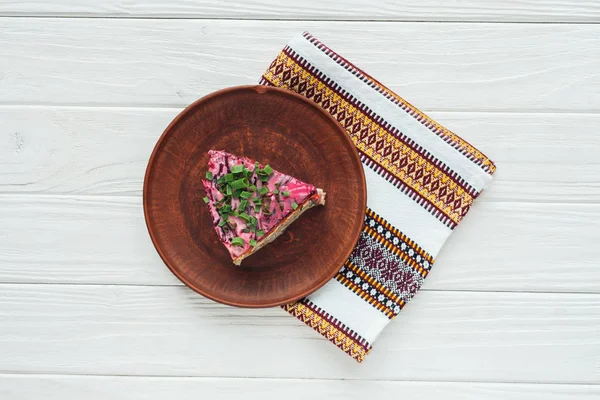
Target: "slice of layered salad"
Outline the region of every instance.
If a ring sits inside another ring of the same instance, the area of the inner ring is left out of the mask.
[[[267,165],[263,165],[245,157],[241,157],[222,151],[210,150],[209,155],[208,170],[203,184],[206,194],[204,201],[209,207],[215,230],[220,240],[229,252],[235,265],[240,265],[242,260],[274,240],[294,221],[304,212],[314,206],[325,204],[325,192],[321,189],[278,171]]]

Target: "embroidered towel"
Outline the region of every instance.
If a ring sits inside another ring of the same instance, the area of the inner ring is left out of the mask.
[[[285,310],[314,329],[360,363],[382,330],[401,310],[420,288],[428,274],[440,249],[487,183],[491,181],[495,166],[491,160],[471,145],[427,116],[396,94],[340,56],[306,32],[292,40],[275,59],[260,80],[261,84],[284,88],[298,93],[313,101],[329,112],[345,129],[357,147],[365,172],[368,196],[364,227],[354,251],[336,276],[318,291],[295,303],[284,306]]]

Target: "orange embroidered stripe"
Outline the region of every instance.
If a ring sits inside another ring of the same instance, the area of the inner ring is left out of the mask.
[[[323,101],[330,97],[330,101],[341,102],[348,111],[348,117],[353,121],[357,121],[364,127],[357,132],[367,129],[370,133],[363,141],[359,134],[348,131],[349,135],[359,150],[366,154],[375,162],[414,191],[422,198],[436,207],[439,211],[456,224],[460,222],[463,213],[456,209],[454,201],[459,200],[460,207],[469,207],[475,199],[442,171],[426,160],[419,154],[407,147],[399,140],[379,127],[366,116],[347,103],[336,94],[323,86],[323,90],[327,93],[318,104],[323,106]],[[385,143],[383,147],[393,149],[398,155],[395,161],[391,161],[391,153],[384,156],[375,148],[382,139]],[[287,85],[281,84],[280,80],[269,70],[263,77],[276,87],[289,88]],[[453,202],[446,202],[443,196],[437,194],[444,189],[453,195]],[[426,175],[430,177],[429,183],[425,184],[420,183]],[[434,182],[438,182],[436,190],[432,190]],[[405,164],[400,167],[401,159],[406,160]],[[377,137],[377,140],[370,140],[369,137]],[[309,73],[302,70],[301,75]],[[417,178],[417,171],[421,171]],[[319,86],[317,82],[312,85]],[[314,101],[312,97],[308,98]]]
[[[366,80],[372,85],[377,87],[382,94],[387,97],[392,97],[399,103],[400,107],[406,111],[429,128],[433,130],[437,134],[444,137],[446,141],[449,141],[464,154],[473,161],[477,160],[484,170],[491,174],[495,172],[496,167],[490,159],[469,143],[460,137],[439,124],[408,102],[367,73],[336,53],[311,35],[306,32],[303,34],[310,41],[330,56],[335,55],[332,59],[349,70],[353,70],[357,71],[362,75],[361,79]]]
[[[384,305],[374,298],[368,293],[348,279],[341,274],[338,273],[335,278],[360,297],[383,313],[389,318],[393,318],[394,315],[391,309]]]
[[[294,59],[293,50],[291,54],[287,54],[286,49],[284,49],[278,56],[274,62],[274,66],[269,69],[267,72],[272,74],[270,75],[276,79],[276,75],[281,75],[284,81],[286,80],[286,76],[284,73],[282,76],[283,68],[280,73],[277,66],[284,62],[288,70],[285,72],[288,72],[287,79],[288,79],[293,76],[297,78],[299,83],[301,78],[304,83],[308,83],[314,87],[312,88],[322,93],[330,100],[338,104],[342,104],[344,109],[355,110],[359,112],[360,116],[364,116],[366,121],[368,121],[375,125],[380,125],[385,128],[381,123],[375,120],[370,116],[366,114],[358,107],[358,108],[350,102],[340,96],[332,97],[331,99],[327,93],[332,92],[337,95],[337,93],[332,86],[331,88],[327,82],[327,78],[325,83],[323,83],[318,75],[313,73],[310,68],[306,68],[302,65],[302,61],[300,64]],[[476,191],[461,178],[454,173],[454,177],[458,177],[464,184],[468,185],[469,190],[466,191],[470,194],[475,196],[477,195]],[[278,85],[284,87],[288,86],[285,81],[283,82],[280,78],[278,84]],[[346,125],[349,135],[355,134],[357,132],[351,132]],[[339,121],[344,127],[346,121]],[[422,122],[422,118],[418,117],[414,118]],[[433,165],[440,160],[428,160],[433,161]],[[289,68],[293,68],[293,75],[290,72]],[[357,113],[353,112],[349,114],[353,116]],[[325,86],[325,90],[324,92],[321,86]],[[373,79],[371,77],[371,81],[378,82]],[[354,122],[351,124],[354,129]],[[316,81],[317,85],[315,88],[315,82]],[[307,97],[311,97],[308,94],[307,92]],[[297,73],[301,73],[300,77]],[[341,101],[337,101],[339,97]],[[456,136],[461,140],[461,137]],[[318,104],[320,102],[315,100]],[[458,185],[464,189],[460,184]],[[441,171],[445,173],[447,171]],[[292,85],[295,86],[300,86],[298,85]],[[446,128],[439,126],[444,129]],[[457,149],[460,151],[462,149]],[[321,83],[321,85],[317,84]],[[291,80],[290,83],[291,86]]]
[[[316,313],[301,303],[297,302],[289,305],[285,305],[284,309],[289,313],[310,326],[360,363],[368,353],[360,344],[338,329]]]
[[[392,318],[393,312],[389,308],[372,297],[351,281],[344,277],[339,274],[336,277],[336,279],[346,286],[352,291],[360,297],[367,302],[372,305],[380,311],[382,311],[388,318]]]
[[[390,96],[395,98],[401,105],[408,112],[421,122],[426,125],[434,127],[435,131],[454,143],[459,147],[459,149],[467,153],[473,158],[479,161],[484,170],[491,174],[495,173],[496,166],[488,157],[459,136],[438,123],[407,101],[380,83],[369,77],[380,89]]]
[[[393,226],[391,225],[384,219],[369,208],[367,208],[367,215],[374,219],[388,230],[405,242],[422,257],[432,264],[434,261],[433,257],[426,252],[419,246],[413,241]]]
[[[396,294],[362,270],[354,264],[349,260],[346,260],[345,266],[364,280],[374,287],[383,294],[402,307],[404,306],[404,301]]]
[[[459,223],[463,215],[461,208],[469,207],[475,198],[442,170],[409,147],[393,135],[388,132],[359,110],[347,102],[292,59],[281,53],[278,58],[279,63],[284,63],[287,68],[294,71],[293,77],[311,86],[313,96],[306,96],[315,102],[314,93],[321,92],[321,98],[317,103],[331,112],[331,107],[324,106],[324,102],[335,103],[339,105],[336,109],[343,113],[340,122],[347,127],[347,131],[359,149],[392,175],[398,179],[424,199],[429,202],[455,223]],[[275,74],[272,68],[265,73],[263,77],[275,86],[292,89],[297,88],[300,83],[290,87],[279,76]],[[381,148],[389,149],[383,155]],[[337,113],[332,113],[335,118]]]
[[[420,155],[419,159],[424,163],[428,162],[419,154],[418,154],[408,146],[395,138],[392,134],[379,127],[379,124],[353,105],[349,103],[310,72],[296,62],[282,51],[276,60],[280,63],[284,63],[288,69],[293,69],[293,76],[298,78],[298,82],[303,82],[312,86],[315,91],[323,94],[321,101],[316,103],[322,103],[326,100],[343,105],[339,109],[347,110],[346,115],[354,120],[357,119],[365,126],[369,128],[369,131],[377,132],[382,131],[377,137],[388,140],[393,139],[394,149],[402,148],[406,150],[404,153],[411,152],[410,154],[415,156]],[[292,89],[300,85],[288,86],[279,75],[272,70],[277,68],[272,68],[267,71],[264,76],[276,86]],[[352,138],[357,140],[357,132],[348,131]],[[440,173],[445,175],[451,179],[444,171],[436,168]],[[462,191],[466,190],[454,182]],[[436,165],[429,163],[432,167]]]
[[[369,235],[375,239],[387,249],[399,257],[418,272],[425,278],[429,272],[420,266],[411,258],[402,251],[395,246],[369,227],[365,227],[364,231],[366,231]]]
[[[475,199],[442,171],[438,169],[432,164],[428,163],[423,157],[403,145],[401,141],[397,139],[392,135],[385,133],[380,129],[376,137],[385,142],[381,147],[393,149],[399,153],[395,162],[389,155],[385,156],[376,147],[379,140],[373,141],[369,144],[362,140],[357,139],[355,135],[349,134],[353,138],[358,149],[362,151],[383,168],[419,194],[422,197],[434,205],[443,213],[457,224],[462,218],[460,207],[469,207]],[[453,201],[447,202],[444,195],[440,197],[439,193],[443,188],[454,194]],[[433,181],[438,183],[437,189],[433,190]],[[459,207],[455,206],[454,201],[460,199]],[[425,177],[429,177],[429,183],[424,182]]]

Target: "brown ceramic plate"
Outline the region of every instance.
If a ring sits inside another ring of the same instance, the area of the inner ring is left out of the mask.
[[[152,241],[164,262],[179,279],[195,291],[218,302],[241,307],[267,307],[285,304],[310,294],[331,279],[346,261],[357,241],[363,225],[366,206],[366,187],[363,169],[356,150],[347,134],[331,116],[302,96],[280,89],[262,86],[244,86],[224,89],[200,99],[181,112],[167,128],[159,140],[150,158],[145,177],[143,202],[146,222]],[[305,213],[275,241],[243,261],[242,266],[236,267],[214,231],[208,209],[202,200],[205,195],[201,181],[206,173],[209,149],[217,149],[248,157],[324,189],[327,193],[326,206],[313,208]]]

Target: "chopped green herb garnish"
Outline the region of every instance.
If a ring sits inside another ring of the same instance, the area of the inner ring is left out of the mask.
[[[262,203],[262,199],[260,197],[256,197],[252,199],[253,203],[256,204],[260,205]]]
[[[212,180],[213,176],[212,172],[208,171],[206,173],[206,179],[211,180]]]
[[[259,211],[260,213],[261,207],[259,205],[255,205],[254,207],[254,211],[258,213]]]
[[[262,187],[258,190],[259,194],[264,196],[265,195],[269,192],[269,188],[265,186]]]
[[[260,176],[261,183],[262,182],[264,182],[265,183],[269,181],[269,176],[263,175],[265,176]]]
[[[293,210],[296,210],[298,208],[298,204],[294,201],[292,201],[291,206]]]
[[[240,201],[240,206],[239,204],[238,210],[243,211],[244,211],[248,203],[248,201],[247,200],[244,200]]]
[[[256,186],[252,184],[253,185],[249,185],[248,188],[251,191],[256,191],[257,189],[257,187]]]
[[[223,227],[226,223],[226,220],[225,219],[221,219],[218,224],[219,227]]]
[[[246,199],[250,199],[252,197],[252,193],[247,191],[242,191],[240,195],[241,198]]]
[[[231,196],[232,194],[232,189],[230,185],[226,185],[226,193],[224,193],[228,196]]]
[[[248,222],[249,220],[250,222],[251,218],[247,213],[244,212],[240,212],[242,213],[239,213],[240,218],[241,218]]]
[[[237,217],[238,216],[240,216],[240,212],[237,210],[236,209],[233,213],[233,215]]]
[[[249,242],[251,246],[255,247],[257,245],[257,241],[253,239],[250,239]]]
[[[286,197],[290,196],[290,192],[288,191],[282,191],[281,194]]]
[[[271,175],[273,173],[273,169],[269,166],[271,165],[266,165],[263,170],[267,175]]]
[[[272,192],[275,194],[279,194],[279,190],[276,189]]]
[[[233,192],[232,196],[234,199],[238,199],[240,197],[241,191],[238,190],[238,191]]]
[[[246,243],[244,241],[241,237],[237,237],[232,239],[231,244],[235,246],[242,246]]]
[[[232,182],[231,183],[232,188],[237,190],[240,189],[245,189],[249,184],[247,178],[241,178],[243,179],[239,179]]]
[[[210,201],[208,197],[204,197],[203,200],[207,205]]]
[[[264,236],[264,231],[262,230],[258,230],[257,232],[256,230],[256,235],[257,237],[261,237]]]
[[[232,182],[234,180],[234,176],[233,173],[229,173],[224,175],[225,177],[225,181],[228,182]]]
[[[238,164],[240,165],[235,165],[231,167],[231,172],[234,173],[239,173],[243,172],[244,168],[244,165],[242,164]]]
[[[246,228],[245,228],[241,231],[245,233],[250,233],[250,229]]]
[[[279,188],[281,184],[279,183],[281,182],[278,182],[273,185],[277,188]]]
[[[217,184],[221,184],[225,182],[225,177],[224,175],[220,177],[217,180]]]

